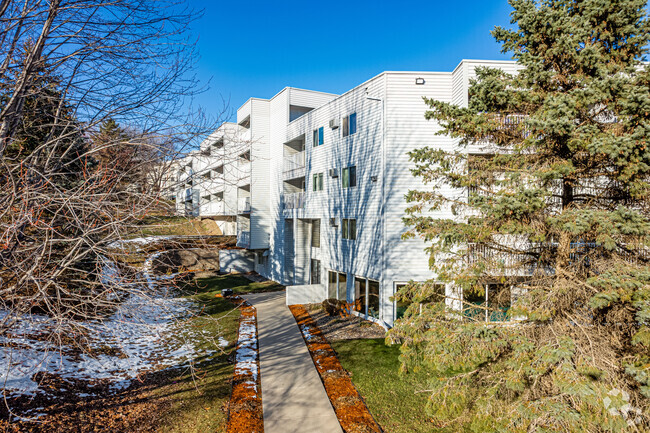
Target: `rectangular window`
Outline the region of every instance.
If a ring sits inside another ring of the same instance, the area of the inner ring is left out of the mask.
[[[357,129],[356,118],[357,117],[356,112],[342,118],[342,136],[344,137],[355,134]]]
[[[312,233],[311,246],[315,248],[320,248],[321,245],[320,240],[320,219],[316,219],[312,221]]]
[[[512,296],[510,286],[506,284],[488,284],[483,286],[470,289],[463,291],[463,315],[470,320],[479,321],[503,321],[508,320],[508,310],[510,309]]]
[[[320,284],[321,282],[321,265],[320,260],[311,259],[311,284]]]
[[[313,147],[315,147],[323,144],[324,142],[324,127],[320,127],[320,128],[314,130],[313,133]]]
[[[343,273],[338,273],[338,299],[343,301],[347,300],[347,274]]]
[[[366,315],[366,278],[361,278],[355,277],[355,291],[354,310],[362,314]]]
[[[371,280],[368,280],[367,289],[368,287],[368,292],[367,296],[368,300],[368,316],[375,318],[379,318],[380,302],[379,282]]]
[[[407,309],[410,304],[409,302],[401,301],[396,301],[395,304],[395,319],[399,319],[403,317]],[[396,293],[403,289],[406,285],[407,284],[401,283],[397,283],[395,286],[395,293]]]
[[[356,240],[356,219],[342,219],[342,238],[349,240]]]
[[[329,299],[333,298],[337,298],[337,273],[333,271],[328,271],[328,297]]]
[[[356,166],[349,166],[351,167],[344,168],[342,172],[342,187],[347,188],[356,187],[357,183],[356,174]]]
[[[313,174],[313,191],[322,191],[323,189],[323,181],[324,177],[323,173],[317,173]]]

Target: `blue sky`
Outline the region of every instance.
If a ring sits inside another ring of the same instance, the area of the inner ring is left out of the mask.
[[[210,79],[209,90],[196,97],[194,103],[213,115],[223,108],[222,97],[234,111],[250,97],[269,98],[286,86],[298,87],[336,93],[341,93],[385,70],[418,70],[451,71],[462,58],[479,59],[507,59],[489,33],[496,25],[509,26],[510,7],[505,0],[427,1],[307,1],[227,1],[211,2],[189,0],[191,7],[204,10],[203,16],[192,24],[193,35],[197,37],[200,56],[195,73],[203,83]]]

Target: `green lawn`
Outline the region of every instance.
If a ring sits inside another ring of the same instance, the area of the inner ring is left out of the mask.
[[[386,433],[430,432],[436,430],[428,420],[425,409],[427,398],[427,393],[416,393],[416,391],[426,389],[429,376],[424,372],[404,374],[399,374],[399,346],[386,346],[383,339],[366,339],[362,340],[348,340],[332,342],[332,346],[336,351],[342,366],[352,374],[352,380],[364,399],[372,414]]]
[[[226,414],[225,412],[230,394],[230,382],[234,366],[227,360],[228,356],[234,349],[236,342],[239,314],[230,301],[214,296],[225,288],[231,288],[236,293],[241,294],[281,289],[283,287],[271,282],[260,283],[252,282],[238,275],[226,275],[209,278],[199,279],[185,288],[187,298],[195,300],[202,308],[201,314],[179,328],[178,334],[184,338],[191,338],[197,345],[211,348],[215,347],[214,337],[220,335],[230,343],[222,355],[197,361],[195,373],[184,371],[172,376],[153,391],[154,398],[167,399],[170,406],[160,421],[158,431],[166,433],[186,433],[219,432],[225,431]]]

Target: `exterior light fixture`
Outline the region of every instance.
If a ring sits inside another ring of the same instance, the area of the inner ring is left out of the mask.
[[[424,85],[425,83],[425,82],[424,78],[418,77],[417,79],[416,77],[415,84],[418,85]]]
[[[375,175],[371,176],[371,180],[372,182],[376,182],[378,180],[377,176],[373,176]]]

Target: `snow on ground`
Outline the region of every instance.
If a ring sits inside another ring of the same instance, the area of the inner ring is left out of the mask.
[[[144,372],[184,363],[200,355],[211,355],[219,352],[219,347],[226,347],[229,343],[222,338],[215,340],[215,350],[205,351],[196,347],[190,339],[178,338],[178,320],[195,313],[195,305],[192,301],[165,297],[166,290],[160,289],[156,283],[160,279],[173,278],[168,275],[160,277],[151,274],[151,262],[159,252],[147,258],[143,272],[147,284],[130,288],[133,293],[103,322],[87,322],[83,324],[84,335],[88,336],[88,345],[93,353],[82,353],[64,346],[63,350],[57,345],[42,337],[64,326],[51,318],[40,315],[23,316],[9,334],[0,334],[0,389],[5,389],[5,396],[31,395],[48,392],[40,384],[36,373],[45,371],[71,381],[80,380],[92,382],[103,380],[109,383],[110,389],[126,388],[135,377]],[[105,284],[116,283],[120,272],[115,265],[105,258],[102,280]],[[0,324],[8,313],[0,310]],[[67,335],[72,337],[74,330],[70,329]]]
[[[139,249],[141,247],[153,243],[170,240],[179,236],[148,236],[146,237],[141,237],[129,239],[119,240],[113,242],[108,245],[108,248],[123,248],[126,246],[134,246]]]

